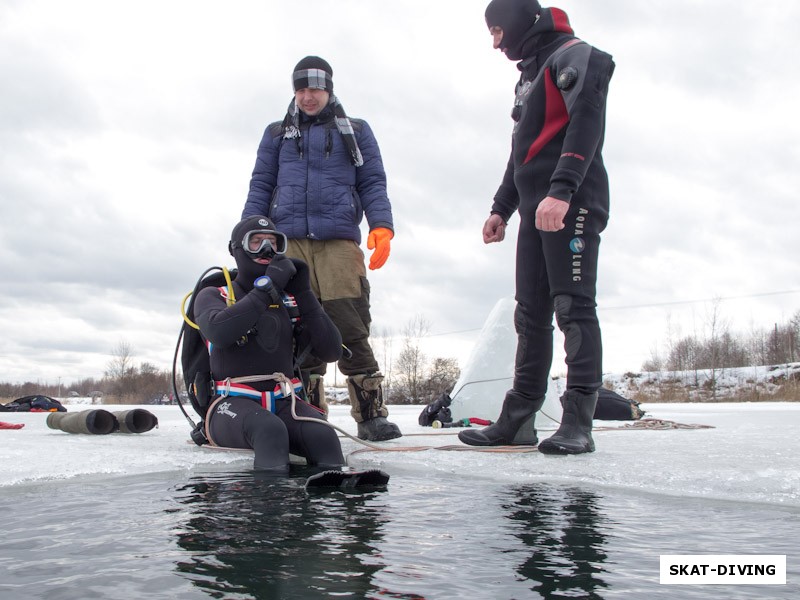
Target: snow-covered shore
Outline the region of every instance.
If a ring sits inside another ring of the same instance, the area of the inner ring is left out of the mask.
[[[780,400],[787,399],[778,397],[787,386],[800,387],[800,362],[776,365],[682,371],[634,372],[604,375],[604,385],[620,394],[627,397],[668,398],[673,401],[688,402],[739,400],[745,399],[760,400],[769,399]]]

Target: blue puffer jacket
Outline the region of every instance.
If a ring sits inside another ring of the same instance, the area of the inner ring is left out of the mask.
[[[272,123],[267,127],[259,147],[242,218],[255,215],[268,215],[288,238],[307,238],[319,240],[348,239],[361,243],[359,224],[365,214],[370,230],[383,226],[393,230],[391,206],[387,195],[386,176],[377,142],[368,124],[360,119],[350,119],[365,164],[357,168],[353,165],[343,139],[335,125],[331,108],[327,106],[316,119],[302,115],[300,144],[294,139],[283,139],[281,122]]]

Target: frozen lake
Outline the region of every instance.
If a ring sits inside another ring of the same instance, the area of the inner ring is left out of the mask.
[[[0,496],[6,509],[0,513],[0,597],[9,599],[160,598],[312,598],[317,597],[500,598],[791,598],[799,595],[800,498],[797,427],[800,404],[646,405],[647,417],[714,426],[710,429],[626,430],[618,423],[596,422],[596,454],[564,457],[435,449],[459,444],[453,429],[435,431],[416,425],[421,407],[391,407],[391,415],[407,436],[380,445],[401,450],[356,452],[362,446],[348,439],[342,441],[353,467],[381,467],[393,476],[385,492],[305,494],[301,467],[289,478],[265,480],[253,472],[249,453],[204,450],[188,443],[188,424],[176,406],[146,407],[160,417],[160,428],[142,435],[74,436],[46,428],[44,413],[2,413],[0,420],[26,425],[19,430],[0,430]],[[659,556],[665,554],[786,554],[787,586],[659,586]],[[331,420],[352,433],[356,430],[346,407],[335,406]]]

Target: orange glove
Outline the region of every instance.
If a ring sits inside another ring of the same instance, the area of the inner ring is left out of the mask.
[[[367,245],[368,249],[375,250],[371,256],[369,266],[372,271],[380,268],[384,265],[390,254],[390,241],[393,237],[393,233],[389,228],[379,227],[370,231],[368,238]]]

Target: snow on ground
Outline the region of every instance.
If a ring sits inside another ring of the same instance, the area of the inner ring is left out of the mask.
[[[535,453],[506,454],[436,449],[394,452],[373,451],[353,453],[364,445],[344,437],[341,444],[352,466],[382,468],[397,478],[443,474],[492,480],[500,484],[541,481],[617,487],[642,492],[800,506],[800,464],[796,459],[800,446],[796,433],[800,412],[800,403],[643,404],[647,417],[714,426],[708,429],[639,430],[625,428],[626,423],[595,421],[597,451],[590,455],[555,457]],[[191,475],[219,470],[245,470],[252,467],[252,454],[240,451],[209,450],[189,443],[189,424],[177,406],[140,406],[159,416],[159,428],[140,435],[113,434],[104,436],[72,435],[46,427],[46,413],[0,413],[0,421],[26,424],[19,430],[0,430],[0,488],[69,479],[171,471]],[[435,430],[417,425],[422,406],[390,406],[391,419],[400,425],[405,437],[378,445],[388,448],[461,446],[453,429]],[[336,405],[331,408],[331,422],[354,435],[356,430],[347,406]],[[70,411],[85,410],[87,406],[64,401]],[[108,411],[123,410],[131,407],[104,406]],[[539,436],[547,437],[553,431],[551,426]]]

